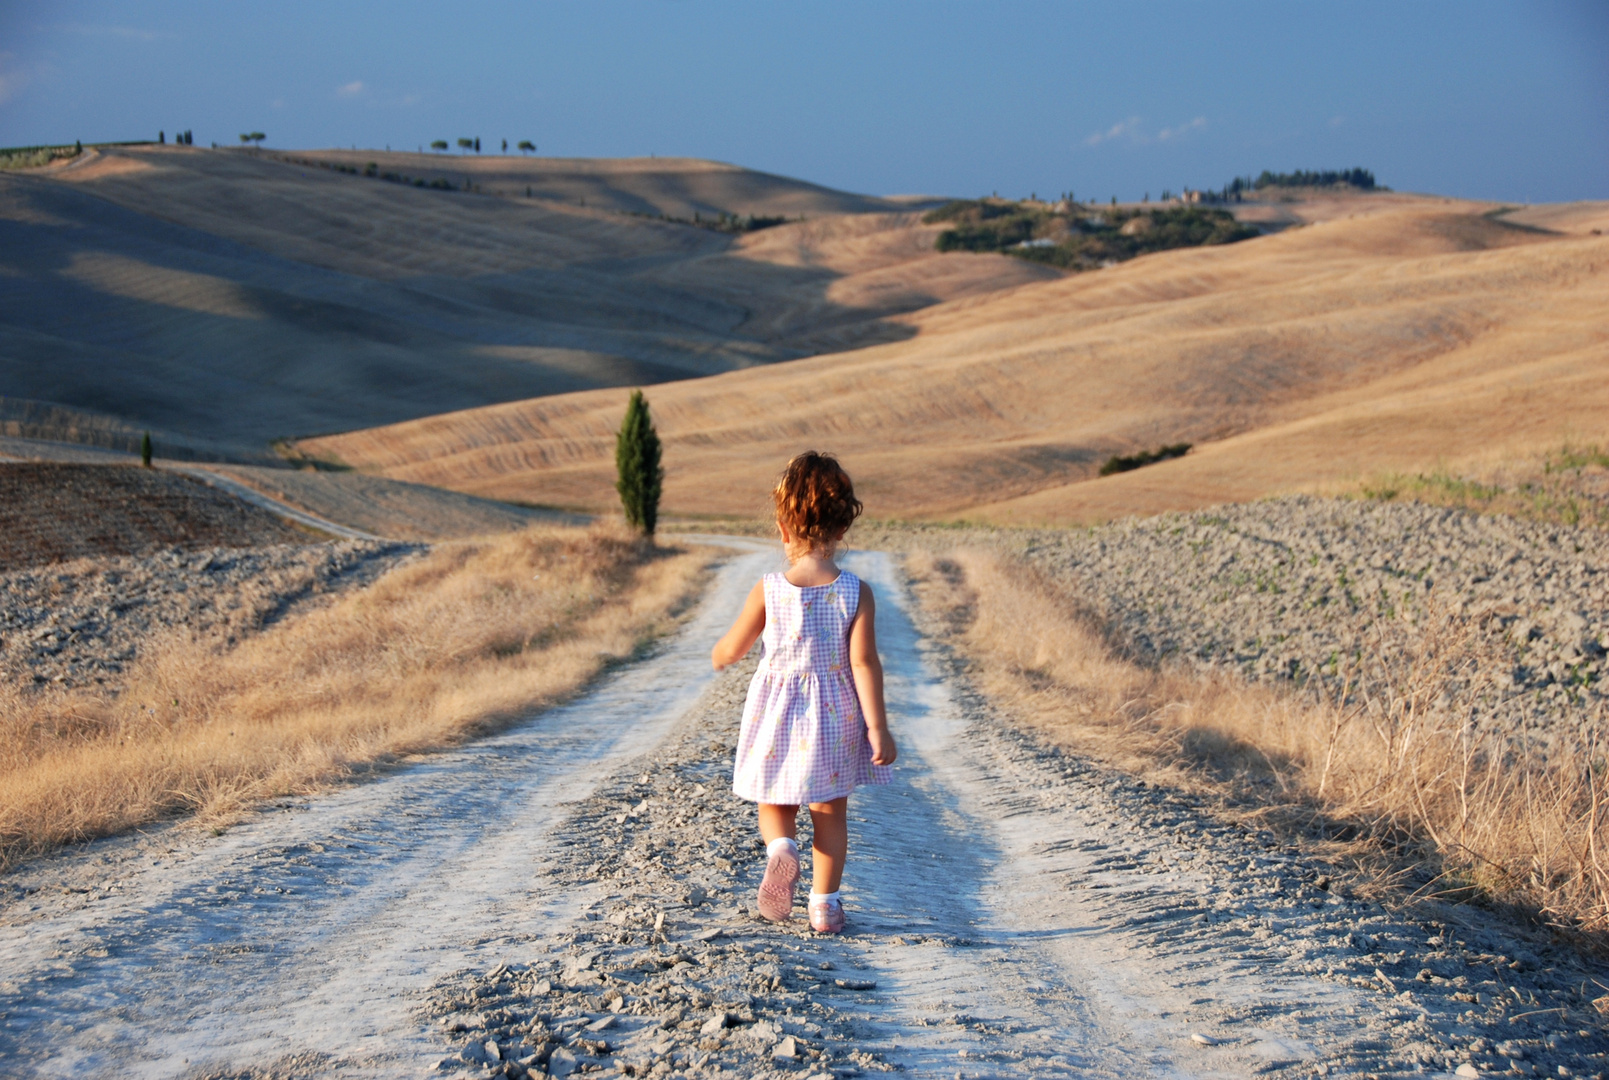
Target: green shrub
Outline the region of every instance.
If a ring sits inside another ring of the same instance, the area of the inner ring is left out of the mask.
[[[1192,206],[1096,211],[1071,203],[1064,209],[1052,209],[1042,204],[996,199],[957,200],[928,213],[923,220],[929,223],[949,223],[951,227],[940,233],[934,244],[938,251],[998,252],[1071,270],[1089,269],[1156,251],[1229,243],[1258,236],[1258,229],[1240,223],[1224,210]],[[1143,218],[1143,228],[1124,233],[1124,225]]]

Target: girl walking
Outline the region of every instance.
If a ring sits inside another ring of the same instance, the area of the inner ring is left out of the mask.
[[[790,461],[773,491],[778,529],[791,568],[765,576],[751,592],[737,621],[711,652],[717,671],[743,658],[763,633],[764,653],[749,688],[735,759],[733,791],[758,805],[760,833],[767,843],[767,868],[758,892],[758,909],[768,920],[789,920],[799,871],[796,825],[798,806],[808,804],[813,824],[813,885],[808,908],[811,928],[822,933],[840,933],[845,922],[839,891],[847,849],[847,798],[856,785],[888,783],[897,751],[885,717],[882,667],[876,650],[874,598],[868,585],[832,561],[838,544],[863,508],[846,473],[833,457],[808,450]]]

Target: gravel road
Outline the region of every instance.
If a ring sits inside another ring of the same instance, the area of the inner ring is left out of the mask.
[[[1071,760],[1000,725],[952,662],[912,625],[896,563],[874,552],[848,562],[879,591],[880,636],[901,756],[894,785],[856,794],[846,895],[851,931],[839,939],[760,922],[748,908],[761,863],[750,808],[727,794],[729,760],[747,671],[710,676],[706,651],[776,554],[768,545],[740,544],[685,633],[577,700],[475,745],[403,763],[380,778],[272,807],[218,838],[175,827],[43,859],[10,876],[0,915],[0,1059],[9,1075],[200,1077],[469,1075],[610,1071],[629,1076],[840,1076],[892,1071],[947,1077],[1521,1074],[1597,1076],[1609,1050],[1589,1001],[1600,992],[1569,956],[1516,946],[1478,926],[1406,919],[1341,895],[1298,853],[1215,820],[1186,798]]]

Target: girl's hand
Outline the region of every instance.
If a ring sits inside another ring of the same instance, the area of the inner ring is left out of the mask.
[[[897,749],[894,738],[886,726],[868,728],[868,735],[872,751],[872,761],[875,766],[893,765],[897,757]]]
[[[888,727],[884,697],[884,673],[877,650],[875,632],[875,600],[870,586],[862,581],[859,605],[849,633],[849,655],[853,677],[873,756],[873,763],[877,765],[892,765],[897,755],[897,748]]]

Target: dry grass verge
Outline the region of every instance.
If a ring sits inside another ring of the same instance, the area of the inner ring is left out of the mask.
[[[706,559],[694,549],[654,549],[606,529],[538,528],[493,538],[447,544],[320,610],[281,623],[225,652],[207,641],[175,640],[150,651],[117,697],[67,693],[39,696],[8,688],[0,712],[0,868],[63,843],[108,835],[185,810],[220,824],[253,800],[299,790],[373,762],[452,743],[571,695],[616,659],[630,656],[685,606]]]
[[[1567,444],[1537,460],[1508,461],[1493,466],[1455,471],[1444,467],[1425,473],[1380,473],[1350,488],[1336,488],[1336,494],[1387,501],[1409,501],[1563,525],[1609,528],[1609,453],[1597,444],[1582,446]]]
[[[1162,781],[1226,795],[1245,812],[1347,842],[1354,869],[1424,895],[1517,908],[1599,947],[1609,938],[1609,771],[1604,764],[1603,715],[1577,732],[1558,732],[1545,748],[1477,728],[1445,703],[1487,658],[1481,636],[1450,613],[1437,618],[1408,653],[1395,657],[1396,679],[1380,693],[1323,700],[1246,683],[1235,676],[1140,664],[1104,634],[1102,620],[1036,569],[999,553],[914,553],[907,563],[924,609],[970,666],[973,682],[994,704],[1073,751]]]

